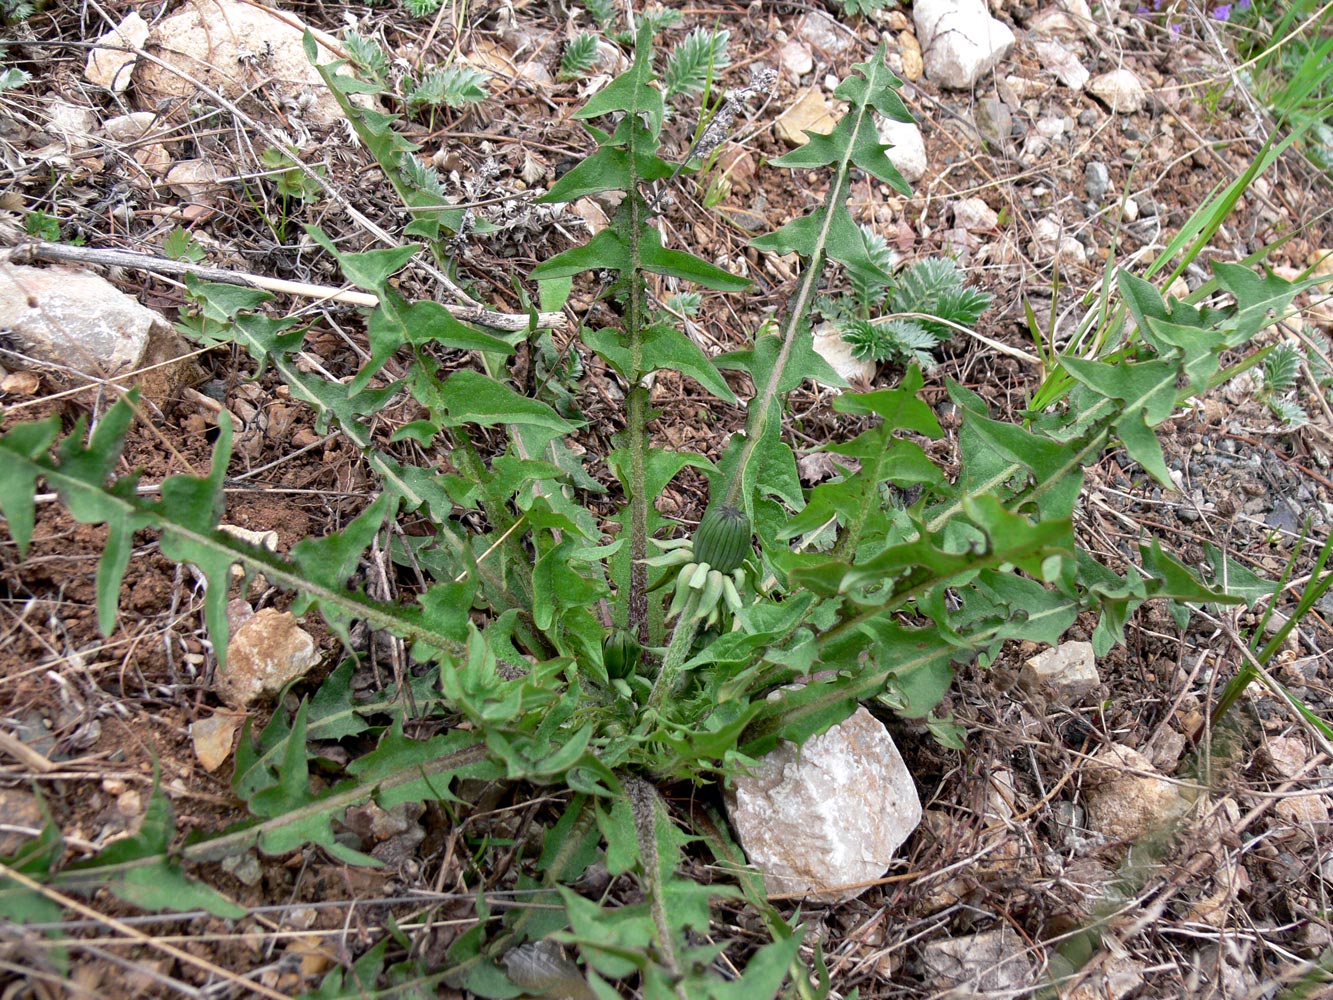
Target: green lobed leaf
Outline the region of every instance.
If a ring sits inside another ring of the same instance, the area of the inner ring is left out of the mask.
[[[461,370],[452,374],[443,382],[433,403],[437,403],[445,413],[440,426],[456,427],[471,423],[486,426],[524,424],[538,426],[559,434],[572,433],[576,425],[560,417],[546,404],[521,395],[502,383],[472,370]]]
[[[651,85],[656,78],[651,66],[652,52],[651,26],[643,18],[635,43],[634,59],[630,68],[594,95],[574,117],[580,119],[589,119],[621,111],[628,116],[643,116],[647,131],[654,136],[660,134],[665,114],[665,105],[662,92]]]
[[[667,369],[679,371],[692,378],[714,395],[728,402],[736,402],[735,396],[712,362],[692,340],[673,328],[658,324],[645,328],[643,335],[640,376],[656,370]],[[633,380],[635,374],[631,372],[631,354],[619,331],[605,329],[595,331],[585,330],[583,336],[585,343],[627,380]]]
[[[35,522],[35,508],[34,499],[41,460],[47,453],[60,434],[60,420],[57,415],[42,421],[19,424],[13,427],[0,437],[0,454],[6,453],[23,458],[23,462],[5,461],[5,475],[0,475],[0,512],[7,520],[10,536],[16,543],[20,558],[25,558],[30,544]]]

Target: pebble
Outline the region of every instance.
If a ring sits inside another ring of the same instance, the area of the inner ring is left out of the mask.
[[[1110,186],[1110,173],[1106,164],[1096,161],[1090,161],[1084,167],[1084,186],[1089,198],[1098,203],[1104,201]]]
[[[1087,90],[1106,104],[1114,114],[1127,114],[1142,110],[1147,102],[1147,92],[1142,82],[1137,75],[1127,69],[1118,69],[1093,77],[1087,84]]]

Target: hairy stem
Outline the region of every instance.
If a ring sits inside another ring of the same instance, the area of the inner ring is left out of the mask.
[[[703,620],[695,615],[699,600],[699,591],[691,591],[674,629],[647,703],[648,710],[660,712],[677,687],[680,675]]]
[[[645,892],[648,898],[656,933],[658,948],[663,967],[675,978],[679,978],[681,973],[680,964],[675,952],[671,921],[665,907],[664,875],[657,837],[657,822],[671,822],[665,814],[665,807],[657,790],[651,783],[633,776],[624,776],[622,780],[632,809],[643,874]],[[682,1000],[686,1000],[682,985],[677,984],[676,993]]]
[[[627,273],[628,295],[626,325],[630,355],[630,374],[631,388],[627,398],[627,431],[630,466],[630,585],[628,626],[643,646],[651,644],[647,592],[648,572],[643,560],[647,557],[648,503],[646,480],[647,428],[651,390],[643,381],[646,374],[643,369],[644,328],[647,322],[641,241],[643,231],[649,224],[646,205],[639,193],[635,176],[634,185],[627,194],[622,210],[628,213],[630,267]],[[631,139],[631,163],[635,162],[634,143]]]

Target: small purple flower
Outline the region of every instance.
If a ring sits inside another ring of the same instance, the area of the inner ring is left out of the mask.
[[[1232,4],[1224,4],[1214,8],[1211,12],[1211,16],[1215,19],[1221,21],[1228,21],[1232,11]]]

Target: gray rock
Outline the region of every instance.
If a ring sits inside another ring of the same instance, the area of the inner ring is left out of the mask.
[[[801,18],[795,29],[796,36],[827,56],[834,56],[849,50],[858,44],[855,33],[838,23],[827,14],[821,11],[811,11]]]
[[[991,16],[983,0],[918,0],[913,9],[916,34],[923,48],[925,73],[931,81],[942,87],[964,90],[971,89],[982,75],[992,69],[1009,54],[1015,43],[1015,36],[1008,26]]]
[[[840,902],[860,896],[869,882],[882,876],[902,843],[920,822],[922,811],[913,780],[885,727],[862,707],[845,721],[799,746],[785,741],[764,757],[752,771],[737,776],[725,799],[733,827],[751,862],[762,871],[770,893],[803,893],[816,902]]]
[[[964,996],[989,995],[1011,990],[1025,990],[1033,985],[1033,966],[1027,955],[1025,942],[1008,926],[996,930],[928,943],[922,951],[922,961],[927,973],[927,985],[932,993],[961,988]]]
[[[1032,694],[1048,694],[1053,692],[1063,700],[1072,702],[1095,692],[1100,687],[1100,679],[1095,663],[1095,656],[1092,644],[1088,642],[1070,641],[1048,649],[1032,657],[1025,662],[1019,674],[1019,684]]]
[[[34,267],[13,264],[0,272],[0,315],[25,354],[92,374],[115,377],[136,369],[153,358],[162,359],[180,354],[178,341],[169,323],[162,316],[143,306],[96,274],[62,266]]]
[[[225,856],[220,863],[221,868],[243,884],[252,887],[258,885],[263,876],[263,871],[254,851],[247,851],[242,854]]]
[[[900,122],[877,115],[877,130],[881,141],[890,147],[886,155],[909,183],[915,183],[925,175],[928,164],[923,136],[917,124]]]
[[[1103,163],[1096,161],[1090,161],[1085,165],[1084,174],[1084,187],[1089,198],[1099,203],[1105,200],[1110,184],[1110,176],[1108,167]]]
[[[1012,132],[1013,117],[1009,107],[1001,100],[991,97],[978,99],[974,120],[983,138],[998,146],[1004,146]]]

